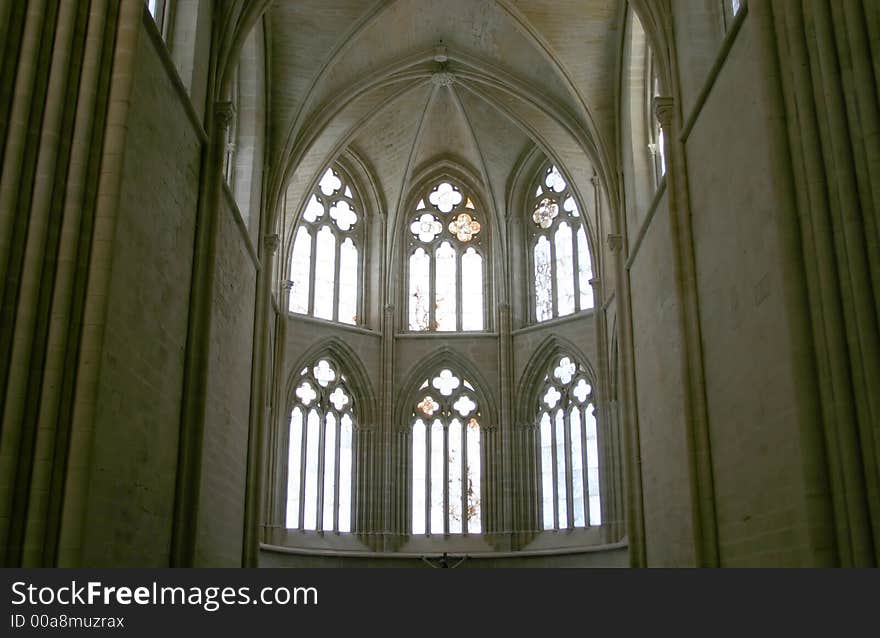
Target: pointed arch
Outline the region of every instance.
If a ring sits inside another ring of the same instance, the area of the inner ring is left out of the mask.
[[[538,400],[538,395],[541,389],[546,371],[556,357],[566,354],[576,357],[578,363],[586,367],[586,375],[590,381],[591,385],[595,386],[597,379],[596,371],[591,362],[581,349],[568,339],[554,334],[547,336],[535,350],[525,368],[517,385],[516,395],[517,399],[514,409],[515,423],[522,427],[534,427],[534,406]]]
[[[379,416],[377,412],[378,399],[370,380],[370,376],[358,354],[343,340],[334,336],[323,340],[315,344],[305,352],[289,370],[285,393],[287,407],[296,402],[294,393],[298,384],[301,370],[324,358],[333,359],[339,364],[347,378],[347,385],[353,396],[358,413],[358,428],[373,428],[377,426]]]
[[[402,199],[405,203],[392,230],[396,267],[389,270],[401,274],[395,296],[401,300],[401,325],[414,332],[482,332],[491,328],[492,262],[495,212],[485,204],[492,201],[484,188],[480,188],[481,180],[447,158],[426,167]],[[441,200],[434,201],[433,196],[445,188],[455,197],[446,211]]]
[[[438,371],[447,368],[458,372],[473,384],[473,391],[483,408],[483,428],[494,428],[499,424],[499,414],[494,396],[485,389],[490,387],[485,379],[465,356],[447,346],[444,346],[408,371],[404,377],[407,381],[398,396],[394,409],[394,428],[400,430],[408,429],[413,405],[425,380]]]

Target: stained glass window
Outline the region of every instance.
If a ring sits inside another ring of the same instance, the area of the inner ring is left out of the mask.
[[[443,179],[421,193],[413,215],[408,221],[408,328],[412,331],[452,332],[457,331],[481,331],[485,329],[485,232],[482,221],[483,215],[471,196],[459,185]]]
[[[561,355],[549,366],[542,387],[538,393],[537,420],[541,465],[541,520],[545,530],[574,528],[601,525],[601,503],[599,485],[599,454],[597,427],[592,389],[584,366],[575,362],[573,356]]]
[[[286,527],[293,529],[350,532],[352,517],[352,445],[356,416],[353,396],[337,363],[325,356],[302,370],[297,378],[289,427]]]
[[[592,265],[585,221],[567,181],[558,168],[552,165],[546,167],[540,172],[538,182],[531,201],[529,231],[532,275],[534,321],[541,322],[593,308],[594,304],[592,285]]]
[[[482,529],[481,519],[480,440],[480,404],[472,385],[453,369],[445,368],[425,380],[414,403],[412,415],[412,517],[411,528],[413,534],[445,534],[480,533]]]
[[[288,309],[292,312],[352,325],[360,323],[362,302],[361,293],[364,223],[360,203],[341,168],[334,166],[326,170],[308,199],[293,235],[290,269],[291,287]]]

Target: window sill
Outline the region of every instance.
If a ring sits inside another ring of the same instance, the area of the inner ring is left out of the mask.
[[[443,338],[466,339],[491,338],[496,338],[500,335],[495,332],[478,331],[462,332],[457,332],[426,331],[424,332],[404,332],[394,334],[395,338],[404,339],[424,339]]]
[[[332,328],[360,334],[376,337],[380,336],[380,333],[362,326],[347,324],[329,320],[314,317],[287,310],[288,319],[298,322],[309,324],[317,325],[328,328]]]
[[[424,551],[420,551],[417,542],[425,536],[413,537],[397,552],[375,552],[364,549],[335,548],[311,546],[293,546],[286,543],[282,545],[269,543],[260,543],[260,550],[274,553],[311,556],[362,558],[385,558],[394,559],[407,558],[440,557],[444,553],[461,556],[466,555],[472,558],[516,558],[583,554],[626,550],[630,545],[626,539],[613,543],[599,543],[565,546],[545,547],[533,541],[527,548],[516,551],[497,551],[490,549],[484,542],[481,547],[475,543],[465,544],[439,543],[434,539],[429,548],[426,544]],[[473,540],[480,539],[479,535],[474,535]],[[540,534],[551,534],[554,532],[544,532]],[[299,530],[287,530],[294,533]],[[316,534],[314,531],[306,534]]]
[[[541,330],[548,328],[556,327],[585,319],[594,315],[596,310],[595,307],[562,317],[559,317],[542,322],[529,325],[512,331],[513,336]]]

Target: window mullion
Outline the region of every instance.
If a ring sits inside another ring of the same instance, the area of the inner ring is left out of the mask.
[[[428,301],[429,319],[426,331],[433,331],[435,325],[436,289],[436,253],[438,244],[434,243],[431,252],[426,252],[429,256],[429,270],[428,293]]]
[[[580,408],[581,416],[581,436],[582,444],[581,448],[582,462],[582,483],[581,487],[584,497],[584,504],[585,526],[588,527],[591,525],[590,512],[589,485],[588,445],[587,438],[587,431],[586,427],[589,402],[582,408]]]
[[[333,525],[335,531],[339,530],[340,493],[340,469],[341,443],[343,431],[342,417],[337,414],[336,419],[335,449],[334,454],[335,458],[334,465],[334,502]]]
[[[573,483],[572,464],[571,460],[572,456],[570,428],[570,402],[566,402],[566,407],[563,413],[563,422],[565,457],[565,477],[567,488],[566,496],[567,494],[566,505],[568,526],[574,528],[573,506],[574,498],[572,487]]]
[[[581,293],[580,270],[580,258],[577,239],[579,229],[583,223],[582,219],[584,214],[581,210],[581,220],[578,224],[572,223],[572,245],[573,265],[574,289],[574,295],[575,313],[579,312],[584,309],[581,306]]]
[[[314,317],[314,310],[315,290],[317,282],[316,261],[318,228],[314,226],[314,232],[309,233],[311,242],[310,259],[308,278],[310,284],[309,289],[308,310],[307,314]]]
[[[463,422],[461,429],[461,448],[463,452],[461,461],[462,465],[462,495],[462,510],[463,524],[462,529],[463,533],[468,533],[468,491],[470,487],[467,472],[468,465],[467,448],[467,424]],[[482,464],[480,464],[481,469],[482,471]]]
[[[552,468],[552,473],[551,482],[553,489],[553,507],[554,511],[553,522],[554,529],[559,529],[558,493],[558,487],[557,483],[558,477],[558,467],[556,434],[555,417],[549,413],[550,422],[551,448]]]
[[[460,246],[456,245],[456,319],[457,331],[460,332],[463,330],[463,305],[462,282],[463,252]]]
[[[444,446],[443,463],[443,500],[444,522],[444,535],[449,535],[449,522],[450,518],[449,513],[449,465],[448,461],[449,457],[449,422],[443,423],[443,442]]]
[[[344,238],[341,234],[337,234],[334,228],[330,227],[335,239],[335,249],[336,253],[334,267],[334,278],[333,307],[332,316],[335,317],[337,322],[340,321],[339,311],[340,289],[341,260],[342,252],[342,243]]]
[[[556,252],[556,232],[558,232],[558,223],[548,231],[548,237],[550,248],[550,289],[552,314],[551,318],[559,317],[558,304],[558,292]]]
[[[326,440],[326,430],[327,424],[326,413],[322,409],[318,413],[320,417],[318,448],[317,496],[316,515],[316,530],[320,532],[323,531],[324,480],[325,464],[325,452],[324,448]]]
[[[307,444],[308,414],[304,406],[301,408],[302,416],[300,462],[299,470],[300,474],[299,490],[300,494],[299,503],[299,525],[300,529],[305,529],[305,521],[304,517],[306,488],[305,484],[306,478]]]
[[[425,488],[425,509],[424,513],[425,521],[425,531],[427,535],[431,535],[433,531],[430,524],[431,523],[430,516],[432,505],[431,496],[432,498],[432,482],[433,470],[431,462],[432,460],[432,445],[433,435],[432,437],[433,422],[429,423],[426,422],[425,429],[425,453],[426,457],[425,462],[426,473]]]

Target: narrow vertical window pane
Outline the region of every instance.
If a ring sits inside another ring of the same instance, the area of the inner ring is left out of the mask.
[[[307,314],[309,310],[310,269],[311,251],[311,237],[308,231],[303,226],[297,230],[292,253],[291,275],[292,287],[290,292],[289,307],[291,312]]]
[[[338,321],[345,324],[356,325],[358,321],[357,312],[358,284],[358,250],[351,238],[346,238],[340,247],[340,263]]]
[[[556,262],[557,307],[559,316],[565,316],[573,313],[575,309],[574,297],[575,293],[574,286],[573,241],[571,228],[566,222],[562,222],[559,226],[554,238],[555,242]]]
[[[422,331],[428,330],[430,318],[430,292],[429,288],[430,270],[430,258],[422,248],[417,248],[410,257],[409,272],[409,330]]]
[[[286,528],[299,528],[300,482],[302,447],[302,435],[303,417],[302,410],[296,406],[292,411],[289,430],[288,478]]]
[[[426,513],[425,502],[426,478],[426,427],[424,422],[420,419],[415,422],[413,429],[413,457],[412,461],[413,471],[412,494],[412,534],[425,534],[425,517]]]
[[[552,270],[550,244],[546,237],[542,235],[538,240],[534,248],[535,286],[536,320],[540,322],[551,319],[553,315],[552,306]]]
[[[594,301],[592,285],[590,283],[592,276],[589,247],[584,226],[580,226],[577,232],[578,266],[579,273],[580,303],[581,310],[589,309],[594,307]]]
[[[448,460],[448,488],[449,510],[449,533],[462,533],[463,529],[462,496],[462,428],[459,419],[453,419],[448,428],[448,443],[449,447]]]
[[[476,419],[471,418],[468,422],[466,433],[466,467],[467,489],[467,532],[472,533],[481,533],[481,473],[480,450],[480,428]]]
[[[574,405],[569,414],[570,418],[571,458],[572,475],[573,527],[585,527],[584,485],[580,408]]]
[[[324,461],[323,524],[321,529],[329,531],[334,529],[335,497],[335,465],[337,421],[333,413],[326,413],[325,422]]]
[[[350,414],[345,414],[341,419],[340,442],[339,475],[339,503],[338,532],[351,532],[351,500],[352,478],[352,450],[353,422]]]
[[[542,487],[543,526],[545,530],[554,529],[553,481],[554,471],[552,459],[552,446],[551,421],[548,414],[544,413],[541,417],[540,425],[542,472],[541,482]]]
[[[467,331],[478,331],[484,329],[483,316],[483,268],[481,255],[474,248],[469,248],[462,257],[462,330]]]
[[[589,511],[590,525],[602,525],[599,485],[598,447],[596,422],[593,405],[589,405],[586,411],[586,421],[587,465],[588,473]]]
[[[430,520],[430,534],[441,534],[445,532],[444,523],[445,518],[444,505],[444,443],[443,424],[438,420],[434,420],[431,429],[431,452],[430,467],[431,489]]]
[[[660,177],[665,176],[666,172],[665,147],[665,140],[663,128],[658,125],[657,143],[660,162]]]
[[[304,514],[303,528],[307,530],[317,530],[317,499],[318,487],[319,439],[320,417],[316,411],[312,409],[307,416],[306,462]]]
[[[333,319],[333,303],[335,280],[336,241],[333,233],[328,226],[323,226],[317,235],[316,248],[314,304],[314,316],[325,319]]]
[[[565,432],[564,413],[561,409],[556,411],[556,443],[557,475],[556,480],[557,486],[559,529],[568,528],[567,504],[566,471]]]
[[[436,327],[438,331],[453,331],[457,330],[456,311],[456,251],[449,242],[443,242],[437,250],[436,254],[435,315]]]

